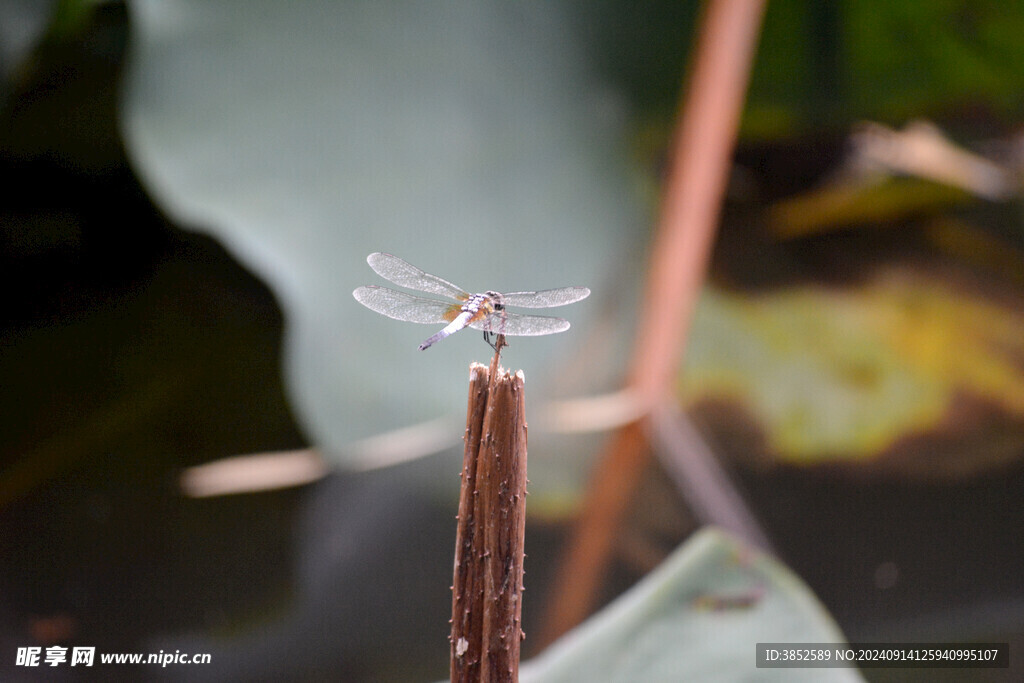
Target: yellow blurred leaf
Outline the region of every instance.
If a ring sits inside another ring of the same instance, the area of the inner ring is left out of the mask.
[[[843,290],[804,286],[760,296],[739,295],[708,287],[699,307],[681,388],[684,399],[690,405],[709,400],[736,401],[760,422],[770,450],[783,461],[811,462],[825,458],[864,458],[879,454],[901,437],[934,429],[949,410],[956,395],[971,394],[1014,417],[1024,418],[1024,315],[954,288],[935,277],[892,270],[885,271],[860,287]]]

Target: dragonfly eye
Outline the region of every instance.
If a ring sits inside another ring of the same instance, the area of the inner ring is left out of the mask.
[[[501,294],[497,292],[493,291],[486,292],[487,297],[491,300],[491,304],[494,311],[501,311],[505,309],[505,306],[503,302],[503,298]]]

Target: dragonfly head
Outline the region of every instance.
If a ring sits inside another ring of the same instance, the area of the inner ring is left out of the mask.
[[[488,291],[484,293],[491,301],[491,303],[495,311],[499,311],[504,310],[505,307],[502,293],[492,291]]]

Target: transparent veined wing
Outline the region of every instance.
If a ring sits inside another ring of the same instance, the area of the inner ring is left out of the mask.
[[[500,295],[504,305],[528,308],[545,308],[566,305],[582,300],[591,295],[588,287],[565,287],[561,288],[530,292],[515,292]]]
[[[469,327],[487,332],[512,336],[538,336],[558,333],[568,330],[570,326],[569,321],[561,318],[545,316],[524,315],[506,311],[499,311],[481,320],[471,322]]]
[[[433,324],[449,322],[457,316],[461,309],[461,304],[453,304],[421,297],[379,286],[361,286],[353,291],[354,298],[368,308],[378,313],[397,320],[425,324]]]
[[[371,268],[381,276],[393,283],[407,288],[448,297],[461,301],[469,299],[469,294],[457,286],[441,278],[425,272],[392,254],[378,252],[368,255],[367,261]]]

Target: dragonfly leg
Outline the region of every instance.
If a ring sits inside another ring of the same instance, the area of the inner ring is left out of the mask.
[[[491,331],[484,331],[483,336],[485,341],[495,352],[499,352],[498,338],[502,336],[499,333]],[[502,337],[501,347],[508,347],[509,345]]]

